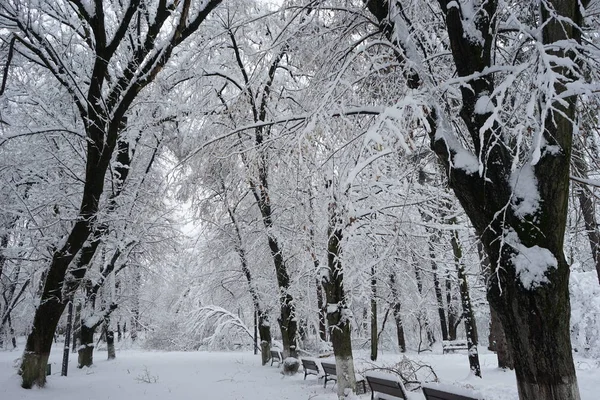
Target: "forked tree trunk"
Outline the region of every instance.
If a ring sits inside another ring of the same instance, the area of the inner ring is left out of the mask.
[[[327,314],[331,340],[336,360],[337,382],[337,392],[339,400],[344,398],[346,389],[354,391],[356,385],[352,352],[351,333],[351,322],[348,318],[349,314],[344,287],[344,272],[340,257],[341,251],[342,229],[338,227],[338,220],[336,212],[336,203],[331,203],[330,208],[330,217],[328,233],[328,261],[329,273],[323,283],[326,293],[328,306]]]
[[[496,41],[494,32],[497,2],[492,0],[485,2],[475,16],[480,40],[474,41],[466,34],[460,7],[448,7],[448,0],[438,0],[444,12],[454,62],[459,77],[474,76],[467,86],[461,87],[462,107],[460,114],[474,145],[476,155],[486,154],[483,174],[473,173],[449,166],[456,153],[436,130],[438,121],[433,117],[430,135],[433,148],[441,162],[446,164],[450,183],[481,239],[493,267],[487,298],[500,317],[513,354],[520,400],[576,400],[580,399],[573,361],[570,337],[569,267],[563,250],[569,189],[569,169],[577,96],[564,95],[567,90],[565,83],[573,78],[567,62],[574,62],[574,55],[561,47],[566,42],[580,42],[580,29],[583,21],[580,2],[575,0],[547,0],[540,8],[541,45],[546,45],[546,55],[560,61],[551,65],[552,72],[560,76],[553,87],[560,102],[550,99],[552,110],[539,122],[545,129],[537,134],[543,136],[539,157],[535,161],[525,160],[525,172],[535,177],[528,190],[534,190],[540,201],[533,210],[519,210],[513,198],[514,194],[511,178],[515,173],[513,156],[506,147],[492,139],[503,136],[502,127],[494,124],[487,126],[492,112],[475,113],[476,103],[481,97],[495,93],[494,79],[483,71],[493,65],[492,50]],[[542,270],[542,276],[532,276],[531,270]]]
[[[577,95],[567,93],[567,84],[576,79],[573,72],[577,65],[575,48],[580,44],[583,24],[582,10],[590,3],[586,0],[548,0],[541,3],[531,28],[541,30],[541,35],[531,37],[532,46],[544,47],[544,55],[549,60],[547,66],[555,78],[552,83],[555,92],[547,99],[549,111],[535,123],[540,146],[539,157],[524,160],[526,172],[532,179],[531,187],[539,201],[534,210],[517,210],[521,199],[515,198],[514,179],[515,153],[502,141],[508,134],[488,110],[477,110],[476,103],[496,93],[495,76],[489,72],[495,68],[498,19],[498,0],[488,0],[466,18],[461,1],[437,0],[442,12],[457,76],[466,80],[459,88],[462,102],[459,118],[465,129],[460,134],[468,137],[473,149],[463,147],[449,129],[450,123],[442,114],[446,111],[432,102],[428,117],[428,129],[432,148],[445,168],[449,183],[471,221],[489,257],[493,268],[487,294],[492,307],[499,313],[514,359],[520,400],[579,400],[579,394],[573,361],[569,331],[570,307],[568,289],[569,267],[564,257],[563,242],[566,223],[569,186],[569,169]],[[367,0],[367,6],[386,30],[393,32],[396,16],[390,17],[389,2],[384,0]],[[456,167],[471,150],[473,159],[479,160],[479,172]],[[532,285],[527,279],[525,270],[530,267],[544,271],[543,281]],[[409,87],[421,85],[424,80],[418,77],[409,80]],[[545,262],[536,257],[526,260],[529,252],[544,255]],[[396,44],[408,54],[402,41]],[[490,99],[495,107],[503,106]]]

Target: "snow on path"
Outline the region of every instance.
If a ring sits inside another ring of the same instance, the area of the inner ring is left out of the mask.
[[[132,350],[118,352],[116,361],[105,361],[106,352],[98,351],[95,355],[95,365],[91,368],[80,370],[76,368],[76,355],[71,355],[69,378],[60,377],[60,363],[62,352],[56,347],[51,354],[52,372],[46,388],[27,390],[19,388],[19,379],[13,366],[21,351],[0,351],[0,400],[154,400],[192,400],[214,399],[237,400],[261,400],[273,398],[285,400],[333,400],[337,398],[332,383],[325,389],[315,376],[309,376],[304,382],[302,372],[292,377],[284,377],[275,366],[260,366],[260,358],[248,352],[156,352]],[[410,354],[410,358],[418,359],[433,366],[441,382],[478,389],[488,400],[518,400],[514,372],[496,369],[494,354],[481,354],[483,380],[469,375],[467,358],[465,354],[426,354],[422,355]],[[576,363],[582,400],[598,400],[597,390],[600,386],[600,363],[596,360],[587,360],[577,358]],[[377,364],[390,365],[398,361],[402,356],[395,354],[383,354]],[[356,359],[357,369],[362,370],[372,364],[360,354]],[[423,395],[419,392],[409,394],[411,400],[423,400]],[[357,396],[361,400],[370,399],[370,394]]]
[[[160,399],[189,400],[218,399],[261,400],[271,398],[290,400],[305,400],[309,398],[327,400],[336,398],[331,383],[325,390],[313,375],[303,382],[303,374],[285,378],[276,367],[260,366],[260,359],[251,353],[207,352],[152,352],[131,350],[118,353],[116,360],[108,362],[103,358],[107,355],[102,351],[95,355],[95,365],[91,368],[80,370],[75,367],[76,355],[72,356],[68,378],[60,377],[60,351],[53,351],[51,356],[52,374],[45,389],[22,390],[19,386],[19,379],[13,367],[14,360],[20,356],[20,352],[0,352],[0,400],[35,400],[39,399],[82,400],[121,400]]]

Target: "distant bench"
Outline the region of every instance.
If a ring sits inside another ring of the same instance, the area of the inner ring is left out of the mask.
[[[328,381],[337,381],[337,377],[336,364],[334,363],[321,362],[321,365],[325,374],[324,381],[324,385],[325,389]],[[366,387],[364,378],[361,375],[357,374],[355,376],[356,384],[362,388],[362,393],[366,393]],[[358,386],[357,391],[358,393]]]
[[[282,357],[281,353],[277,350],[270,350],[271,360],[271,366],[272,366],[274,361],[277,361],[278,363],[278,367],[282,362]]]
[[[372,392],[371,399],[374,400],[376,393],[382,394],[404,400],[408,399],[406,391],[400,379],[393,375],[374,371],[369,371],[366,375],[366,379]]]
[[[467,340],[453,340],[451,341],[442,341],[442,344],[443,354],[445,354],[449,352],[453,352],[457,350],[468,350],[468,344]]]
[[[315,361],[308,359],[301,359],[304,371],[304,380],[306,380],[307,375],[310,374],[314,375],[319,376],[320,372],[317,365]]]
[[[448,386],[449,385],[428,385],[424,384],[422,387],[423,392],[425,396],[426,400],[483,400],[480,396],[466,389]]]

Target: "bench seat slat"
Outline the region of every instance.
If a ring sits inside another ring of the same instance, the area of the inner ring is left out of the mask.
[[[422,389],[425,396],[426,400],[480,400],[480,397],[474,397],[453,393],[448,392],[435,388],[423,386]]]

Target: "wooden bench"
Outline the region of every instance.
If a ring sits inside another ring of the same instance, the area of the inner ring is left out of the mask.
[[[301,359],[304,371],[304,380],[305,380],[308,374],[313,374],[317,376],[318,377],[320,373],[320,372],[317,365],[315,361],[308,359]]]
[[[375,400],[375,393],[386,395],[405,400],[408,399],[405,387],[404,386],[398,377],[390,374],[373,371],[369,371],[366,375],[366,379],[372,392],[371,399]]]
[[[452,341],[442,341],[442,344],[443,354],[445,354],[449,352],[453,352],[456,350],[468,350],[468,344],[467,340],[454,340]]]
[[[270,350],[271,360],[271,366],[272,366],[274,361],[277,361],[278,363],[278,367],[282,362],[282,356],[279,350]]]
[[[426,400],[483,400],[479,395],[465,389],[456,387],[452,387],[447,385],[442,386],[437,384],[425,384],[421,387],[425,396]]]
[[[337,382],[337,377],[336,364],[334,363],[321,362],[321,365],[325,374],[324,379],[324,385],[325,389],[328,381],[333,381]],[[357,386],[357,393],[358,391],[358,387],[362,388],[362,393],[366,393],[366,386],[365,381],[363,377],[357,374],[355,378]]]

